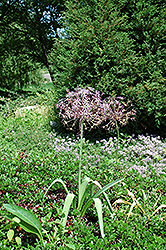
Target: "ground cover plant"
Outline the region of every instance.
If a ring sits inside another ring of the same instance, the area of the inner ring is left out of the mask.
[[[42,249],[43,247],[35,236],[26,232],[19,226],[17,218],[11,222],[5,218],[7,214],[3,206],[4,203],[10,204],[14,204],[32,211],[40,220],[45,233],[44,235],[45,249],[157,249],[164,249],[165,223],[165,182],[166,144],[165,140],[155,136],[148,135],[132,136],[120,135],[118,146],[118,159],[117,156],[117,139],[116,134],[108,140],[104,138],[93,143],[84,139],[83,141],[82,162],[82,173],[86,174],[90,178],[99,182],[101,186],[105,186],[112,180],[124,178],[123,182],[106,191],[114,210],[112,218],[107,208],[107,204],[102,197],[103,209],[103,219],[105,238],[101,237],[97,214],[93,207],[89,207],[84,217],[79,218],[75,209],[70,210],[67,220],[64,233],[61,232],[58,222],[61,218],[62,210],[65,201],[66,195],[64,188],[60,185],[51,187],[46,195],[44,203],[42,202],[43,196],[51,182],[58,178],[62,178],[67,188],[75,194],[77,187],[77,182],[78,178],[77,173],[79,162],[79,137],[75,137],[70,134],[66,135],[65,137],[58,135],[57,131],[50,131],[48,125],[50,118],[43,115],[36,115],[30,112],[24,117],[17,120],[10,111],[6,119],[2,115],[5,113],[1,112],[1,122],[0,132],[2,136],[0,152],[1,156],[0,179],[1,208],[0,227],[0,249]],[[138,201],[142,209],[138,206],[133,206],[133,196]],[[27,105],[26,100],[20,100],[19,106],[23,103]],[[40,100],[41,96],[35,96],[35,101]],[[51,243],[54,238],[54,244]]]

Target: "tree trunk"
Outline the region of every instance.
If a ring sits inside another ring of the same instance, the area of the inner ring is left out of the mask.
[[[55,85],[55,79],[53,75],[53,72],[51,70],[50,63],[49,65],[48,57],[45,45],[42,43],[42,47],[43,53],[45,57],[45,65],[47,68],[51,78],[53,84]]]
[[[44,57],[44,64],[47,68],[48,70],[53,84],[55,85],[55,80],[53,75],[53,71],[52,73],[51,69],[48,59],[47,51],[46,46],[44,42],[44,40],[42,35],[41,26],[40,28],[41,23],[40,20],[40,16],[38,10],[36,10],[37,18],[38,18],[39,32],[39,40],[41,44],[42,49]]]

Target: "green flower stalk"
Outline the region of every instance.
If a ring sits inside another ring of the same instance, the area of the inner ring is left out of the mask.
[[[128,122],[130,120],[134,120],[136,116],[136,111],[134,108],[133,110],[133,106],[130,102],[126,103],[124,102],[124,98],[122,97],[113,98],[111,97],[107,97],[103,102],[103,119],[105,122],[104,128],[110,130],[114,130],[114,128],[117,132],[117,136],[116,155],[116,165],[117,167],[118,156],[119,138],[120,140],[119,127],[121,126],[125,126]]]
[[[99,126],[103,121],[103,112],[102,101],[101,97],[100,92],[97,91],[90,87],[87,87],[83,89],[79,87],[78,87],[72,92],[66,91],[68,92],[65,99],[59,100],[59,103],[55,105],[60,110],[59,114],[62,119],[62,123],[69,129],[72,130],[77,123],[78,121],[79,125],[80,141],[79,163],[78,179],[79,191],[79,197],[80,197],[81,175],[82,152],[83,140],[83,132],[84,128],[86,129],[90,129]]]
[[[123,97],[111,98],[113,97],[108,97],[102,100],[100,92],[95,90],[91,87],[87,87],[83,89],[78,86],[74,91],[70,92],[67,90],[66,98],[59,100],[59,102],[56,106],[59,110],[59,114],[62,119],[62,123],[68,128],[72,130],[78,122],[79,126],[80,138],[80,146],[79,167],[78,182],[80,187],[81,181],[81,169],[82,153],[83,133],[83,129],[90,129],[98,126],[104,123],[103,128],[110,130],[116,129],[117,133],[116,158],[116,166],[118,159],[118,149],[120,136],[119,135],[119,126],[125,126],[129,120],[134,120],[137,112],[133,109],[133,105],[125,102]]]
[[[77,87],[74,91],[70,92],[67,90],[66,98],[59,100],[58,104],[56,104],[56,108],[59,109],[59,114],[62,120],[63,124],[69,128],[69,129],[73,129],[79,123],[80,141],[79,163],[78,172],[78,197],[77,210],[81,217],[85,215],[86,211],[91,205],[94,202],[97,212],[99,221],[99,225],[102,238],[104,238],[103,218],[102,211],[102,204],[99,197],[102,193],[107,203],[107,206],[112,216],[113,214],[113,209],[105,191],[124,179],[116,180],[110,183],[103,187],[98,182],[93,180],[86,176],[81,177],[82,153],[83,145],[83,135],[84,129],[91,129],[100,125],[106,123],[105,127],[108,129],[111,127],[115,127],[117,129],[118,139],[119,143],[119,135],[118,122],[122,125],[126,124],[131,114],[134,114],[133,111],[129,112],[126,108],[127,106],[125,103],[121,104],[118,99],[108,98],[102,100],[99,92],[90,87],[83,88]],[[60,179],[55,179],[48,188],[44,196],[44,198],[48,191],[56,182],[60,182],[64,187],[67,193],[67,194],[63,210],[63,217],[61,221],[61,226],[64,228],[66,224],[67,218],[71,204],[74,203],[75,205],[76,196],[68,191],[66,186],[64,182]],[[95,185],[98,191],[94,192],[93,186]],[[116,162],[117,160],[117,152],[116,154]],[[117,151],[118,149],[118,143],[117,145]]]
[[[82,156],[83,141],[83,122],[81,119],[80,123],[81,121],[80,127],[81,131],[80,132],[80,145],[79,160],[79,167],[78,178],[79,192],[79,196],[80,198],[80,193],[81,179],[81,170]]]

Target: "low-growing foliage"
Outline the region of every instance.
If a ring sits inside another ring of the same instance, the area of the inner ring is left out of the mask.
[[[14,204],[33,212],[39,220],[42,226],[42,233],[44,240],[45,249],[101,249],[99,250],[108,249],[164,249],[165,245],[165,168],[166,161],[165,140],[155,136],[149,135],[129,136],[120,134],[118,149],[117,165],[116,160],[117,138],[113,136],[108,139],[96,139],[94,143],[83,139],[82,144],[82,155],[81,176],[85,175],[104,186],[113,179],[120,179],[125,178],[125,185],[129,192],[132,193],[146,213],[145,215],[140,208],[135,206],[127,220],[128,212],[130,211],[131,205],[115,202],[121,200],[133,203],[133,202],[121,182],[107,191],[107,195],[114,210],[112,218],[110,216],[106,201],[101,197],[103,212],[103,225],[105,237],[103,241],[101,236],[97,213],[92,206],[87,209],[84,217],[79,218],[77,210],[71,209],[69,212],[63,234],[59,223],[63,218],[63,208],[67,194],[61,183],[51,186],[46,195],[43,203],[43,195],[54,180],[61,178],[69,191],[77,197],[77,188],[80,142],[79,137],[75,138],[66,133],[64,137],[60,136],[58,131],[54,130],[54,132],[48,131],[49,117],[38,116],[33,122],[33,113],[27,115],[28,122],[24,122],[24,118],[21,120],[16,120],[9,107],[7,116],[0,125],[0,132],[2,136],[0,151],[0,191],[1,199],[0,204],[1,208],[0,225],[0,249],[27,249],[38,250],[44,249],[36,236],[27,232],[16,223],[18,222],[5,219],[6,213],[2,205],[5,204]],[[42,104],[42,95],[38,96],[33,95],[31,106],[40,101]],[[29,99],[25,100],[20,100],[20,106],[27,106]],[[14,100],[10,107],[15,106]],[[12,239],[13,231],[14,235]]]
[[[129,207],[129,211],[128,208],[125,210],[123,210],[121,211],[125,213],[123,214],[127,214],[127,218],[128,220],[132,213],[133,214],[135,215],[133,212],[134,208],[136,208],[139,212],[145,216],[147,216],[148,220],[150,220],[152,216],[154,216],[160,209],[165,208],[166,208],[166,205],[164,204],[163,204],[159,206],[158,205],[158,204],[160,197],[158,199],[155,203],[153,207],[154,211],[153,212],[151,206],[150,208],[148,207],[149,203],[148,199],[143,189],[139,191],[142,191],[142,197],[137,197],[135,196],[137,195],[130,191],[126,188],[127,194],[127,195],[129,198],[128,200],[120,199],[116,200],[112,205],[112,206],[116,206],[116,204],[122,204],[129,205],[126,207]],[[122,184],[125,186],[126,186],[124,183]],[[158,207],[156,208],[157,205]],[[127,213],[128,210],[128,215]],[[141,202],[140,200],[141,198]]]

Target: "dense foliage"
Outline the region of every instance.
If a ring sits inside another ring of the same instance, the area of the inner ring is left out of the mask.
[[[60,19],[61,13],[64,8],[64,1],[52,1],[44,0],[46,1],[12,0],[13,1],[2,0],[0,4],[0,65],[1,69],[0,78],[0,85],[2,88],[13,89],[17,86],[22,87],[28,83],[38,82],[41,80],[37,76],[36,70],[41,68],[41,65],[47,68],[53,80],[53,76],[50,67],[50,63],[48,59],[48,54],[53,44],[53,38],[58,36],[58,28],[60,28]]]
[[[57,82],[56,85],[62,95],[66,88],[72,89],[79,85],[84,86],[89,85],[103,92],[106,96],[110,95],[115,96],[122,96],[132,101],[137,110],[137,126],[134,125],[133,131],[138,132],[160,132],[164,134],[164,128],[166,124],[165,117],[166,106],[165,67],[165,31],[166,25],[165,20],[164,3],[150,0],[146,1],[139,0],[135,1],[114,1],[108,2],[104,0],[82,1],[67,1],[66,8],[63,18],[63,28],[61,35],[63,39],[55,41],[55,48],[51,55],[54,60],[53,66]]]
[[[166,207],[165,200],[166,184],[165,180],[166,150],[166,139],[155,135],[159,132],[164,134],[166,104],[165,69],[165,7],[162,0],[112,0],[74,0],[36,1],[26,0],[1,0],[0,5],[0,172],[0,249],[50,250],[71,249],[77,250],[136,249],[164,250],[166,230],[165,223]],[[49,71],[53,82],[41,82],[41,65]],[[129,126],[124,131],[121,127],[129,122]],[[72,132],[75,124],[80,133]],[[65,131],[60,122],[70,129]],[[17,92],[15,87],[24,88]],[[36,81],[38,85],[28,84]],[[132,122],[137,114],[136,122]]]
[[[54,104],[54,97],[52,92],[47,90],[48,86],[41,91],[41,87],[33,93],[28,91],[29,96],[20,96],[14,101],[9,98],[0,108],[0,134],[1,138],[0,151],[0,193],[1,197],[0,206],[0,250],[11,249],[44,250],[41,244],[35,235],[28,233],[18,225],[16,217],[11,223],[6,217],[7,213],[3,206],[4,203],[14,204],[33,212],[40,221],[47,234],[44,234],[45,250],[67,249],[96,249],[100,250],[109,249],[158,249],[163,250],[165,246],[165,186],[166,142],[155,136],[121,136],[118,149],[118,171],[116,163],[116,152],[117,138],[113,137],[107,139],[97,140],[93,143],[83,139],[82,166],[82,173],[97,181],[103,186],[107,185],[110,181],[119,178],[125,178],[123,182],[110,189],[107,194],[114,208],[114,213],[112,219],[103,198],[103,214],[105,234],[104,241],[101,237],[96,210],[90,207],[83,218],[79,218],[77,210],[71,208],[67,221],[64,234],[60,229],[58,223],[66,196],[65,190],[59,185],[59,187],[53,185],[47,194],[43,203],[43,195],[52,181],[57,178],[63,178],[67,187],[72,192],[76,191],[77,173],[79,161],[79,140],[71,135],[60,136],[60,131],[55,130],[51,132],[49,128],[50,112],[39,113],[39,109],[26,111],[17,117],[15,111],[28,105],[37,106],[43,108],[43,103],[51,109]],[[132,213],[129,214],[134,198],[144,210],[137,206],[133,206]],[[117,203],[120,199],[127,203]]]

